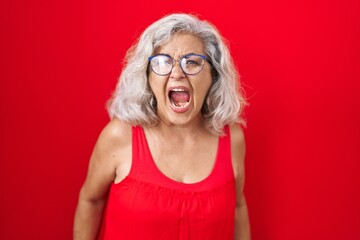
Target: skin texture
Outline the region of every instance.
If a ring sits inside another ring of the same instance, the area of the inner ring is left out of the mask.
[[[158,115],[165,124],[170,125],[179,125],[184,127],[196,123],[198,124],[203,120],[200,111],[203,105],[203,102],[212,82],[211,69],[210,64],[206,62],[202,71],[195,75],[185,75],[177,61],[169,76],[160,76],[151,71],[149,75],[149,84],[157,100],[157,107]],[[168,42],[156,50],[155,54],[167,54],[176,59],[190,53],[195,53],[205,55],[203,44],[201,40],[195,36],[190,34],[183,33],[181,34],[177,34]],[[183,86],[189,89],[191,94],[190,105],[190,109],[183,114],[178,114],[171,110],[167,90],[172,87],[177,87],[179,86]]]
[[[157,100],[157,106],[159,122],[156,126],[148,127],[144,126],[145,135],[154,161],[159,170],[166,176],[176,181],[187,183],[194,183],[203,180],[210,174],[215,162],[218,142],[218,137],[210,133],[204,126],[204,120],[201,114],[201,108],[212,81],[211,74],[211,66],[206,62],[202,71],[196,75],[188,76],[183,73],[177,62],[169,76],[158,76],[150,70],[149,79],[149,84]],[[130,171],[132,158],[131,148],[131,126],[115,118],[103,130],[96,144],[90,160],[88,175],[80,192],[79,201],[75,216],[74,229],[74,240],[95,239],[98,233],[109,188],[112,182],[118,183],[126,177]],[[250,240],[249,223],[246,202],[243,194],[244,178],[244,167],[245,145],[244,136],[240,127],[235,125],[230,128],[231,134],[232,160],[236,185],[235,240]],[[204,54],[204,48],[200,39],[190,34],[181,33],[176,35],[168,42],[156,50],[155,54],[161,53],[168,54],[175,59],[189,53]],[[186,112],[180,113],[174,112],[170,105],[170,101],[168,97],[168,89],[175,86],[183,86],[189,89],[191,95],[189,108]]]
[[[245,196],[243,192],[244,188],[245,178],[245,141],[244,134],[241,128],[237,125],[230,126],[231,140],[232,161],[234,172],[234,176],[236,180],[236,198],[235,221],[235,225],[234,240],[251,240],[249,217],[248,216],[248,211]]]

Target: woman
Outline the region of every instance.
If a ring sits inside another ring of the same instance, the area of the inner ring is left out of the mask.
[[[112,119],[102,132],[93,151],[86,180],[81,190],[74,225],[74,239],[123,239],[128,240],[139,239],[231,239],[244,240],[250,239],[249,225],[246,202],[243,194],[245,146],[243,132],[239,126],[241,109],[245,103],[238,85],[238,77],[228,50],[217,30],[209,23],[187,14],[173,14],[160,19],[145,30],[138,41],[127,53],[125,66],[114,94],[108,105],[108,109]]]

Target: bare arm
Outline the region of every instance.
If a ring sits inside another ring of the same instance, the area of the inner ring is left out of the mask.
[[[245,168],[244,164],[245,154],[245,142],[244,135],[242,129],[238,126],[231,126],[231,140],[232,154],[235,178],[236,178],[236,198],[235,221],[235,225],[234,240],[251,240],[250,227],[247,206],[245,198],[243,191],[244,187],[245,175]]]
[[[112,120],[104,129],[100,135],[92,154],[89,165],[88,173],[85,182],[80,191],[79,199],[74,221],[74,240],[91,240],[96,239],[100,228],[104,207],[106,203],[109,188],[116,176],[116,169],[120,163],[120,159],[129,159],[128,154],[129,143],[131,149],[131,141],[129,141],[129,128],[125,126],[117,120]]]

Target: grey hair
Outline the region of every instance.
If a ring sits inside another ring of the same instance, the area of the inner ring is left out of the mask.
[[[246,103],[239,81],[239,76],[232,59],[225,41],[214,26],[209,22],[201,20],[194,16],[189,14],[172,14],[162,18],[151,25],[144,31],[138,40],[128,51],[125,58],[124,68],[120,76],[116,89],[113,94],[112,98],[108,101],[108,111],[111,118],[116,117],[124,121],[134,125],[155,125],[158,120],[156,106],[156,100],[148,84],[148,57],[152,55],[158,47],[170,40],[176,33],[181,32],[190,33],[200,38],[204,44],[205,52],[209,58],[212,66],[213,80],[202,109],[202,114],[205,120],[206,128],[215,135],[222,135],[224,126],[228,124],[239,123],[245,123],[241,118],[241,113]]]

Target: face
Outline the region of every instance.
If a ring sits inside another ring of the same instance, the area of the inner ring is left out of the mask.
[[[154,94],[157,101],[157,111],[160,121],[168,125],[180,125],[197,124],[202,123],[203,119],[201,111],[206,95],[212,83],[211,66],[206,60],[203,69],[195,75],[186,75],[182,70],[177,60],[171,72],[165,76],[160,76],[149,70],[149,84]],[[197,37],[191,34],[185,33],[179,33],[174,35],[172,39],[157,49],[154,54],[167,54],[176,60],[187,54],[193,53],[197,54],[206,55],[202,41]]]

